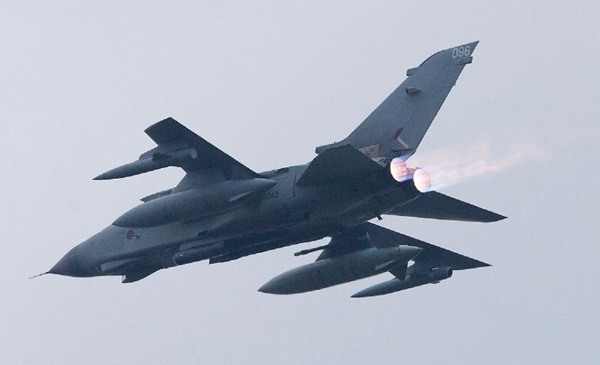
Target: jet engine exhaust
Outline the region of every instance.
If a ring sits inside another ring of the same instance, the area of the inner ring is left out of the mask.
[[[430,190],[431,186],[431,180],[429,174],[424,169],[418,168],[413,174],[413,182],[416,188],[422,193],[428,192]]]
[[[428,192],[431,188],[431,180],[430,176],[427,171],[421,168],[409,168],[406,164],[402,158],[396,158],[391,161],[389,168],[390,173],[395,180],[399,182],[406,181],[412,179],[415,187],[419,192],[423,193]]]
[[[402,182],[409,179],[410,177],[408,168],[403,160],[399,158],[396,158],[391,161],[390,166],[390,172],[392,176],[396,181],[401,182]]]

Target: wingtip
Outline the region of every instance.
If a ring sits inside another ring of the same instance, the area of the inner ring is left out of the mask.
[[[495,217],[489,221],[489,223],[501,221],[507,219],[507,217],[499,214],[495,214]]]
[[[476,268],[481,268],[490,267],[493,265],[482,261],[477,260],[477,265],[473,267],[473,269]]]
[[[479,208],[483,210],[486,214],[482,216],[480,220],[478,220],[478,222],[485,223],[492,223],[500,221],[507,219],[507,217],[500,214]]]
[[[180,124],[178,121],[173,118],[174,117],[169,116],[151,125],[144,130],[145,133],[147,134],[153,130],[151,129],[157,128],[161,125],[172,124]]]

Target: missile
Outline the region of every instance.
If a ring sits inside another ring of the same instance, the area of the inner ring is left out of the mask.
[[[239,202],[266,191],[273,187],[277,183],[269,179],[255,178],[242,180],[230,180],[211,185],[210,189],[199,190],[195,189],[174,193],[148,201],[129,210],[114,221],[113,225],[121,227],[136,228],[157,226],[180,221],[187,221],[199,218],[205,215],[214,214],[227,209]]]
[[[452,276],[452,269],[449,267],[441,267],[432,271],[427,274],[414,277],[410,277],[403,280],[396,278],[371,286],[352,295],[353,298],[367,297],[383,295],[423,285],[434,283],[444,280]]]
[[[310,264],[298,267],[283,273],[270,280],[259,289],[260,292],[274,294],[294,294],[317,290],[336,285],[376,275],[392,269],[399,265],[407,262],[418,255],[423,249],[411,246],[398,246],[383,248],[370,248],[329,259],[320,260]]]
[[[192,148],[188,148],[177,151],[174,151],[167,154],[161,153],[153,153],[150,158],[143,158],[134,162],[117,167],[95,177],[94,180],[106,180],[127,177],[144,173],[170,166],[178,166],[191,159],[196,159],[198,155],[197,151]]]

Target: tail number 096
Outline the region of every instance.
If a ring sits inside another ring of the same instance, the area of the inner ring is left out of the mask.
[[[452,51],[452,58],[465,57],[466,57],[470,56],[471,52],[470,46],[462,46],[460,47],[454,48]]]

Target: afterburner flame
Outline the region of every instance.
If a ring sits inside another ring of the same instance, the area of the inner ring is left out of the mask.
[[[412,179],[414,185],[419,191],[423,193],[429,191],[431,188],[431,180],[428,173],[424,170],[420,168],[409,168],[406,164],[402,158],[394,158],[391,162],[389,167],[391,175],[396,181],[401,182],[406,181]]]
[[[401,182],[406,181],[409,177],[409,172],[407,167],[405,163],[402,159],[398,158],[395,158],[391,161],[390,166],[390,172],[392,176],[396,181]]]
[[[482,140],[474,144],[461,146],[451,146],[431,151],[427,151],[411,158],[411,164],[420,165],[426,165],[433,186],[431,190],[436,190],[478,177],[498,173],[522,162],[543,158],[543,151],[535,144],[530,142],[524,143],[514,143],[504,146],[504,150],[496,151],[490,140]]]
[[[431,180],[429,174],[423,169],[419,168],[414,172],[413,177],[413,182],[418,191],[422,193],[424,193],[430,190],[431,186]]]

